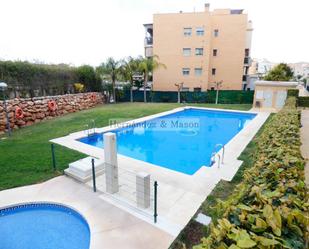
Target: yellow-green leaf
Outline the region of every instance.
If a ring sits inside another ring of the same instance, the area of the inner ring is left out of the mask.
[[[251,248],[255,246],[256,244],[256,242],[249,238],[244,238],[237,241],[237,246],[241,248]]]

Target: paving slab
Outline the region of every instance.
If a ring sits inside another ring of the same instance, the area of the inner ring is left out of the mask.
[[[91,235],[90,249],[107,249],[122,248],[131,249],[142,249],[146,248],[153,249],[157,249],[168,248],[175,238],[175,237],[144,221],[105,201],[100,198],[100,193],[93,193],[91,188],[86,185],[79,183],[72,179],[65,176],[60,176],[46,182],[39,184],[0,191],[0,209],[12,205],[33,202],[49,202],[62,204],[70,207],[81,213],[86,219],[90,227]]]

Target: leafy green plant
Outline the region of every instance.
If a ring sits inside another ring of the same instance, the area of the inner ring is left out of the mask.
[[[202,243],[194,247],[196,249],[229,248],[229,249],[248,248],[291,248],[296,249],[307,248],[309,232],[308,234],[309,221],[308,212],[309,206],[307,190],[304,181],[304,161],[300,152],[300,142],[299,129],[300,125],[299,112],[296,108],[296,100],[293,96],[287,99],[286,106],[277,114],[272,119],[266,126],[257,143],[257,156],[254,166],[248,169],[244,174],[244,181],[237,186],[231,196],[224,202],[218,201],[216,206],[213,208],[221,218],[211,224],[209,236],[202,239]]]

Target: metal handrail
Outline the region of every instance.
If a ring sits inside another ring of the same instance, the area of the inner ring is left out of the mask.
[[[86,124],[87,129],[86,132],[87,130],[87,135],[90,136],[90,135],[95,133],[95,125],[96,127],[95,122],[95,120],[93,119],[88,123],[90,124]],[[92,129],[92,133],[91,131]]]
[[[220,154],[214,152],[211,157],[210,166],[214,165],[216,161],[215,158],[215,156],[218,156],[219,157],[218,164],[218,168],[220,168],[221,157]]]
[[[222,147],[223,150],[222,155],[222,164],[224,164],[224,160],[225,150],[225,145],[221,144],[216,144],[214,149],[215,149],[219,146]]]
[[[219,158],[218,167],[219,169],[220,167],[221,162],[223,164],[225,152],[225,146],[222,144],[216,144],[212,152],[211,160],[210,162],[210,166],[212,166],[215,162],[214,156],[215,157],[217,154]],[[220,154],[215,152],[215,151],[218,146],[222,147],[223,150],[222,155],[222,161],[221,158]]]

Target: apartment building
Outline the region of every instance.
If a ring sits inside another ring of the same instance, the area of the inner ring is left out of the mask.
[[[252,30],[252,24],[243,10],[227,9],[216,9],[211,12],[209,4],[205,4],[205,8],[203,12],[154,14],[152,24],[144,24],[146,32],[145,43],[145,56],[150,57],[154,55],[158,56],[160,62],[165,64],[166,68],[160,68],[153,73],[153,89],[161,91],[176,91],[177,88],[175,84],[183,83],[183,90],[196,91],[203,91],[211,89],[215,87],[215,82],[222,82],[221,89],[236,90],[246,89],[247,85],[247,76],[250,64],[250,55]]]

